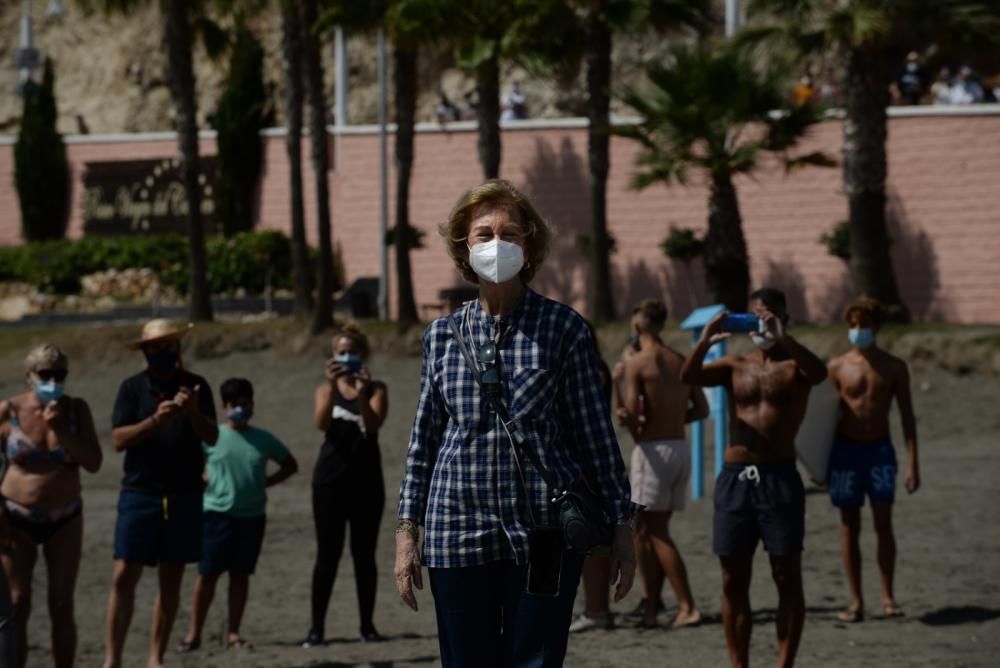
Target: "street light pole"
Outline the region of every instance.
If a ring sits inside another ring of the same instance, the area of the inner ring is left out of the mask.
[[[19,47],[16,54],[16,62],[19,73],[18,92],[23,93],[25,85],[32,80],[33,74],[40,64],[40,52],[35,48],[32,15],[32,0],[21,0],[21,16],[19,24]],[[51,0],[46,13],[46,18],[53,19],[60,18],[66,13],[60,0]]]
[[[384,29],[380,27],[378,31],[377,44],[377,60],[379,147],[379,249],[380,270],[378,304],[379,319],[385,321],[389,319],[389,289],[388,256],[386,237],[388,222],[388,174],[387,139],[387,104],[386,45]],[[397,229],[396,247],[398,251],[404,241],[398,233]]]

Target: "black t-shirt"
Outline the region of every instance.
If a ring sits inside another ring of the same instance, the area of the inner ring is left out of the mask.
[[[162,424],[142,441],[131,446],[125,451],[123,488],[157,494],[163,494],[201,489],[204,458],[201,443],[188,418],[181,416],[174,420]],[[193,390],[198,385],[199,411],[206,417],[215,420],[216,415],[212,392],[206,380],[199,376],[183,371],[168,381],[153,378],[145,371],[124,380],[119,389],[112,414],[112,428],[133,425],[153,415],[161,401],[173,398],[181,386]]]

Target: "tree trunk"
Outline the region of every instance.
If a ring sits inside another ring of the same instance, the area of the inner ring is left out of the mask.
[[[200,167],[195,89],[195,77],[192,64],[192,32],[187,9],[188,3],[183,0],[164,0],[164,38],[168,52],[168,78],[176,112],[179,149],[181,154],[181,169],[188,209],[187,213],[189,254],[189,318],[193,321],[211,321],[213,316],[210,290],[208,280],[199,180]]]
[[[285,0],[282,5],[283,50],[285,83],[285,111],[287,120],[286,149],[290,167],[291,225],[291,254],[294,297],[293,313],[296,320],[303,322],[309,318],[312,306],[304,208],[301,139],[303,123],[303,84],[302,61],[303,43],[302,22],[297,3],[293,0]]]
[[[417,93],[417,50],[396,46],[394,50],[394,76],[396,124],[395,149],[397,184],[396,192],[395,253],[399,307],[398,322],[399,330],[404,330],[419,321],[414,296],[409,251],[414,239],[409,220],[409,195],[414,153],[414,133]]]
[[[743,312],[747,311],[750,280],[747,246],[744,238],[737,194],[729,174],[713,175],[709,201],[709,211],[708,232],[705,238],[703,258],[708,286],[714,300],[734,312]]]
[[[593,282],[591,288],[591,317],[597,324],[615,319],[615,311],[611,288],[610,259],[610,241],[607,228],[607,210],[606,193],[609,170],[610,94],[612,35],[605,16],[607,0],[601,0],[591,12],[588,21],[587,83],[588,89],[588,153],[591,182],[590,186],[592,225],[591,263],[593,274]]]
[[[845,87],[846,118],[844,122],[843,161],[843,184],[849,200],[850,266],[856,292],[878,299],[886,308],[891,319],[907,321],[910,316],[900,297],[893,270],[886,221],[886,173],[887,107],[889,103],[888,78],[882,58],[866,51],[856,50],[850,56]]]
[[[476,68],[476,84],[478,100],[478,146],[480,159],[485,179],[498,178],[501,159],[501,145],[499,121],[500,115],[500,81],[498,45],[492,55]]]
[[[316,184],[318,235],[319,243],[319,261],[317,277],[317,299],[312,328],[313,333],[321,332],[332,324],[333,261],[332,242],[332,229],[329,198],[328,169],[329,161],[326,136],[326,112],[320,39],[314,30],[317,19],[317,0],[303,0],[303,22],[306,90],[310,112],[310,139],[314,176]]]

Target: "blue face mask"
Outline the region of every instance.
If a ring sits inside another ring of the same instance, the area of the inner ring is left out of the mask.
[[[632,333],[629,337],[629,344],[631,348],[635,351],[639,351],[641,347],[638,334]]]
[[[848,332],[848,339],[851,344],[860,348],[867,348],[873,345],[875,341],[875,335],[873,329],[869,328],[850,328]]]
[[[56,401],[64,395],[64,388],[63,384],[52,381],[44,381],[38,380],[34,382],[34,389],[36,394],[41,402],[46,404],[52,401]]]
[[[232,407],[226,414],[226,418],[235,425],[239,427],[246,426],[249,422],[253,415],[253,407],[246,405],[238,405]]]
[[[149,369],[155,373],[163,375],[169,374],[175,370],[177,366],[179,357],[177,353],[173,350],[163,350],[152,352],[146,352],[145,355]]]
[[[359,373],[362,369],[363,365],[363,360],[359,355],[352,353],[336,354],[334,360],[339,363],[345,365],[350,373],[355,374]]]

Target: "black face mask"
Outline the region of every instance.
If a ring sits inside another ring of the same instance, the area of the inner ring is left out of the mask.
[[[165,375],[172,373],[177,368],[178,358],[178,354],[172,350],[162,350],[154,352],[146,352],[145,355],[149,369],[156,374]]]

